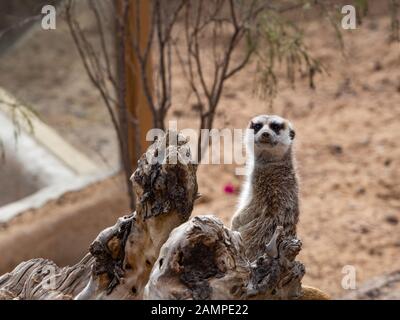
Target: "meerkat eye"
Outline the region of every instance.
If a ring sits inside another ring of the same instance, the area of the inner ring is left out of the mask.
[[[263,124],[259,123],[251,123],[251,124],[250,128],[254,130],[254,133],[257,133],[263,126]]]
[[[275,122],[272,122],[269,126],[271,130],[272,130],[277,134],[279,134],[279,132],[282,128],[283,130],[283,125],[279,123]]]

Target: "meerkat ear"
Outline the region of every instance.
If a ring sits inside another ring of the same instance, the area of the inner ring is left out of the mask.
[[[296,134],[294,130],[292,129],[291,128],[289,133],[291,140],[293,140],[294,139]]]
[[[252,121],[250,121],[248,126],[250,129],[253,128],[254,124]]]

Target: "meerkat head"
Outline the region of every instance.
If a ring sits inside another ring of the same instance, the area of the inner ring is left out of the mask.
[[[284,118],[274,115],[260,115],[251,119],[248,128],[254,130],[254,140],[252,135],[248,135],[246,143],[249,147],[249,143],[253,144],[254,150],[254,154],[268,158],[272,160],[278,160],[283,158],[290,151],[292,143],[295,137],[295,132],[290,122]]]

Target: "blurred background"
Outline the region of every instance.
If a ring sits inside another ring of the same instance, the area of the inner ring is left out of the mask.
[[[145,132],[152,127],[168,127],[168,120],[178,120],[178,128],[245,128],[252,117],[259,114],[276,114],[288,118],[296,129],[295,151],[301,186],[301,213],[298,234],[304,245],[299,258],[306,266],[305,284],[315,286],[338,298],[350,293],[342,287],[343,266],[355,266],[357,286],[375,277],[391,273],[397,276],[396,285],[400,288],[400,79],[399,4],[395,1],[256,1],[218,1],[202,2],[168,1],[44,1],[0,1],[0,134],[2,159],[0,165],[0,273],[11,271],[20,261],[39,256],[52,259],[59,265],[73,264],[78,261],[99,231],[130,211],[134,205],[127,180],[146,145]],[[243,177],[235,175],[235,164],[199,165],[198,175],[199,191],[203,196],[196,205],[193,214],[215,214],[227,225],[234,211]],[[341,7],[351,3],[356,10],[356,29],[343,29]],[[49,4],[56,8],[56,28],[46,30],[42,28],[43,6]],[[226,56],[231,44],[232,55]],[[227,70],[222,69],[229,58]]]

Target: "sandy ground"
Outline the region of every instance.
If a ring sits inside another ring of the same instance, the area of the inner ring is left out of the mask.
[[[346,47],[343,56],[338,50],[338,44],[328,23],[318,19],[307,24],[306,33],[307,44],[315,57],[321,59],[329,73],[316,76],[316,90],[310,90],[306,79],[298,79],[295,89],[283,81],[272,109],[267,102],[254,95],[254,68],[250,67],[227,83],[219,109],[215,127],[244,128],[253,115],[272,112],[289,118],[295,126],[297,134],[295,148],[301,185],[301,215],[298,233],[304,245],[300,258],[306,266],[307,272],[303,283],[316,286],[337,297],[346,293],[341,286],[343,266],[351,265],[356,268],[358,284],[378,274],[400,269],[400,126],[400,43],[388,44],[389,22],[388,17],[371,15],[357,30],[344,32]],[[38,32],[21,46],[0,59],[0,84],[34,107],[45,121],[56,128],[67,140],[107,169],[117,165],[117,149],[113,131],[101,100],[89,83],[64,25],[60,23],[55,32]],[[200,191],[204,196],[195,208],[194,214],[215,214],[228,224],[237,202],[237,194],[224,194],[224,186],[230,182],[239,189],[241,178],[234,175],[234,165],[201,165],[198,174]],[[178,118],[180,128],[191,127],[196,124],[195,112],[188,108],[186,96],[182,93],[176,95],[170,118]]]

